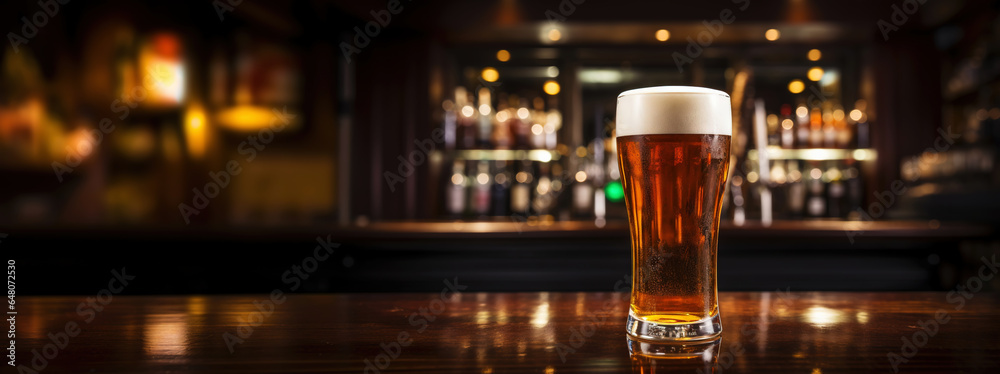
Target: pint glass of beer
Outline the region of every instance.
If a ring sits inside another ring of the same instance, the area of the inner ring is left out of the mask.
[[[620,168],[626,199],[631,241],[632,284],[629,314],[626,327],[628,335],[641,339],[664,341],[703,341],[719,337],[722,331],[716,284],[717,241],[722,197],[728,174],[732,121],[729,95],[721,91],[699,87],[664,86],[630,90],[618,95],[616,133]]]

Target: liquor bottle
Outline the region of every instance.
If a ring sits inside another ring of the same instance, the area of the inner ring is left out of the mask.
[[[466,91],[464,87],[460,87],[456,89],[456,108],[458,108],[456,138],[457,143],[456,148],[461,149],[474,149],[477,137],[477,111],[473,105],[474,102],[471,97]]]
[[[508,109],[504,94],[501,93],[495,115],[493,115],[493,124],[491,134],[491,143],[494,149],[511,149],[513,141],[511,125],[512,118],[511,113]]]
[[[844,183],[842,169],[834,162],[830,162],[831,166],[826,173],[830,176],[827,186],[827,209],[829,217],[842,218],[847,215],[846,206],[846,187]]]
[[[804,212],[806,196],[805,179],[800,170],[799,161],[791,160],[788,164],[788,178],[789,182],[788,195],[788,208],[790,216],[794,218],[800,218],[804,216]]]
[[[807,182],[808,193],[807,208],[808,215],[811,217],[822,217],[826,215],[827,210],[825,194],[824,195],[825,186],[823,182],[823,171],[814,163],[810,163],[809,168]]]
[[[479,114],[477,130],[477,146],[484,149],[490,149],[492,145],[490,141],[492,131],[494,110],[492,106],[490,89],[484,87],[479,90],[478,94],[479,98],[478,105],[478,110]]]
[[[490,212],[490,205],[491,201],[490,196],[491,191],[490,184],[489,164],[488,161],[479,161],[474,176],[475,179],[471,182],[474,186],[472,192],[473,196],[472,203],[473,213],[479,216],[487,216]]]
[[[746,200],[743,193],[743,177],[736,175],[732,177],[730,190],[732,195],[733,213],[733,223],[737,226],[741,226],[745,223],[746,215],[745,205]]]
[[[856,119],[852,117],[852,118],[856,123],[855,129],[856,147],[859,148],[867,148],[871,146],[869,129],[870,127],[869,118],[866,112],[867,108],[867,103],[865,99],[856,100],[855,106],[856,114],[855,112]]]
[[[532,169],[532,164],[526,160],[521,162],[520,166],[514,175],[514,179],[510,194],[510,205],[512,213],[526,216],[530,213],[531,193],[531,186],[534,181]]]
[[[510,201],[509,203],[511,179],[507,169],[507,161],[499,160],[494,162],[494,170],[491,195],[493,211],[491,212],[495,216],[506,216],[510,214]]]
[[[447,100],[443,103],[444,115],[444,122],[443,126],[444,132],[444,148],[447,150],[451,150],[455,149],[458,130],[458,119],[462,106],[461,101],[464,101],[465,91],[462,87],[460,92],[457,88],[456,90],[455,101]]]
[[[532,127],[530,112],[527,107],[527,101],[524,99],[520,99],[512,95],[510,103],[511,130],[513,134],[514,142],[513,148],[518,149],[529,149],[534,148],[532,144],[532,140],[531,125]]]
[[[822,113],[820,107],[815,107],[810,111],[809,122],[809,147],[818,148],[823,146],[822,117]]]
[[[574,174],[574,180],[572,192],[572,207],[573,215],[582,218],[589,218],[593,213],[594,192],[593,176],[588,175],[587,169],[588,162],[586,158],[581,158],[577,169]]]
[[[848,218],[853,219],[856,211],[862,209],[864,190],[859,171],[854,160],[846,160],[846,169],[844,172],[844,176],[846,187],[846,210],[845,214]],[[860,219],[860,215],[858,215],[857,219]]]
[[[794,128],[794,122],[791,111],[791,108],[787,103],[781,107],[780,125],[781,129],[780,142],[781,148],[790,149],[794,148],[794,140],[795,136],[793,128]]]
[[[796,148],[809,148],[809,142],[810,133],[809,122],[809,109],[803,104],[796,108],[796,140],[795,144]]]
[[[549,109],[546,115],[546,120],[543,129],[546,141],[546,149],[551,150],[555,150],[557,146],[557,133],[562,125],[562,116],[558,108],[556,95],[549,98]]]
[[[836,147],[836,128],[834,122],[834,117],[831,102],[826,102],[823,107],[822,118],[822,122],[823,146],[827,148],[832,148]]]
[[[851,130],[846,121],[846,116],[844,110],[838,106],[833,113],[834,123],[836,131],[836,146],[843,149],[849,148],[852,138]]]
[[[452,173],[449,184],[447,184],[446,195],[447,212],[454,218],[460,218],[466,210],[466,188],[469,180],[465,175],[465,160],[456,160],[453,164]]]
[[[778,130],[781,128],[780,121],[777,114],[772,113],[767,115],[767,144],[769,147],[773,145],[781,145],[781,131]]]
[[[532,201],[532,207],[538,216],[550,215],[554,199],[551,188],[552,178],[551,180],[550,165],[547,163],[538,163],[537,182],[534,187],[535,191],[534,199]]]
[[[544,109],[544,100],[540,97],[535,97],[532,104],[533,108],[530,112],[530,118],[531,146],[535,149],[542,149],[546,148],[546,138],[545,129],[547,118],[547,114]]]

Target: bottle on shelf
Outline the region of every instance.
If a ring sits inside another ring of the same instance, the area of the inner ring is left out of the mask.
[[[788,213],[793,218],[800,218],[804,217],[804,213],[806,198],[806,192],[805,179],[801,170],[799,160],[791,160],[787,163],[788,167],[788,180],[789,182],[787,198]]]
[[[529,149],[534,148],[532,144],[530,116],[530,112],[527,108],[527,102],[523,99],[519,99],[516,95],[512,95],[510,99],[510,126],[513,137],[513,148],[520,149]]]
[[[511,177],[508,172],[507,166],[507,162],[503,160],[494,161],[494,167],[491,187],[492,187],[491,195],[492,201],[492,215],[497,216],[506,216],[510,214],[509,208],[510,204],[509,200],[510,196]]]
[[[795,108],[795,148],[809,148],[809,109],[803,104],[799,104],[799,106]]]
[[[456,89],[456,107],[458,111],[456,131],[456,149],[472,149],[476,147],[478,116],[478,112],[474,106],[474,102],[471,96],[463,86]]]
[[[823,182],[823,172],[817,163],[813,162],[808,164],[808,174],[803,178],[807,180],[808,195],[807,204],[807,212],[809,217],[817,218],[826,216],[827,210],[825,192],[825,186]]]
[[[477,147],[485,149],[490,149],[492,145],[490,140],[492,131],[494,110],[492,106],[490,89],[484,87],[479,89],[478,96],[478,114],[479,114],[477,126]]]
[[[534,186],[535,193],[532,202],[532,207],[538,216],[543,216],[550,215],[553,207],[554,198],[551,186],[552,181],[550,167],[549,163],[538,163],[537,183]]]
[[[791,115],[791,107],[787,104],[782,106],[780,121],[781,133],[780,137],[781,139],[780,144],[782,148],[789,149],[795,148],[795,144],[794,121]]]
[[[846,119],[846,114],[842,107],[838,106],[834,107],[833,116],[836,134],[836,144],[838,148],[846,149],[850,147],[853,136],[850,126],[848,126]]]
[[[466,193],[469,180],[465,174],[465,160],[454,160],[452,168],[452,173],[446,188],[446,196],[447,212],[451,217],[456,218],[463,216],[467,208],[466,204],[467,198]]]
[[[815,148],[819,148],[823,146],[823,135],[822,128],[823,122],[821,109],[818,107],[813,107],[810,111],[808,129],[808,147]]]
[[[581,218],[585,217],[589,218],[593,214],[594,192],[594,187],[593,183],[595,179],[593,175],[588,174],[588,166],[590,163],[586,157],[579,157],[576,170],[573,175],[572,202],[572,211],[574,216]]]
[[[489,161],[479,161],[475,172],[470,176],[474,178],[471,182],[472,186],[472,194],[471,205],[473,214],[480,216],[485,216],[490,213],[491,197],[490,199],[491,189],[491,180],[489,172]]]
[[[767,129],[767,146],[780,146],[780,119],[778,115],[773,113],[767,115],[766,119]]]
[[[514,179],[510,191],[510,207],[513,214],[528,215],[530,211],[532,183],[534,182],[534,178],[531,163],[526,160],[522,160],[519,167],[514,175]]]
[[[846,194],[846,187],[844,181],[844,173],[838,162],[830,161],[830,166],[824,174],[824,179],[827,183],[827,216],[833,218],[841,218],[845,217],[847,213]]]
[[[549,96],[549,109],[546,115],[545,123],[543,127],[546,142],[545,149],[551,150],[555,150],[557,146],[557,133],[562,125],[562,117],[561,113],[558,109],[557,100],[556,96]]]
[[[511,113],[508,109],[504,94],[500,94],[495,114],[491,116],[493,120],[492,124],[491,139],[491,143],[494,149],[510,149],[513,145],[512,129],[511,124],[513,120]]]
[[[856,148],[868,148],[871,146],[870,137],[870,125],[868,116],[866,112],[867,110],[867,102],[862,99],[856,101],[854,111],[852,118],[856,123]]]
[[[837,134],[836,129],[832,102],[827,101],[823,104],[822,115],[822,125],[823,147],[830,148],[835,148],[837,144],[836,139]]]

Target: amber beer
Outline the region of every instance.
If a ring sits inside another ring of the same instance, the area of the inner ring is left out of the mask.
[[[697,87],[665,86],[626,91],[618,97],[616,131],[619,162],[626,199],[631,239],[632,291],[627,328],[629,335],[642,339],[690,341],[712,339],[721,333],[716,281],[717,239],[722,197],[728,173],[732,122],[729,96],[725,92]]]

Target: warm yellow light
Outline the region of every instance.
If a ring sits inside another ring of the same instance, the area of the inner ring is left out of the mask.
[[[201,158],[204,154],[206,149],[207,127],[205,111],[199,106],[193,105],[186,110],[185,119],[184,134],[188,152],[193,158]]]
[[[496,56],[497,60],[501,62],[505,62],[509,61],[511,56],[509,52],[509,51],[502,49],[497,52]]]
[[[759,177],[758,173],[753,171],[752,171],[747,174],[746,178],[747,182],[751,183],[755,183],[758,181]]]
[[[863,114],[860,110],[856,109],[855,109],[850,112],[849,117],[854,121],[858,121],[862,119]]]
[[[454,173],[451,179],[452,183],[456,185],[460,185],[464,183],[465,177],[460,173]]]
[[[807,58],[811,61],[817,61],[821,59],[822,54],[820,50],[816,49],[812,49],[807,53]]]
[[[481,75],[482,79],[488,82],[496,82],[499,78],[499,74],[496,69],[491,67],[487,67],[482,70]]]
[[[663,42],[669,40],[670,36],[670,32],[668,30],[664,29],[658,29],[655,34],[655,38],[659,41]]]
[[[575,178],[577,182],[582,182],[586,181],[587,177],[587,175],[585,171],[579,171],[575,174]]]
[[[479,106],[479,111],[481,115],[489,115],[491,111],[491,108],[489,104],[483,104]]]
[[[833,119],[838,122],[843,120],[845,116],[844,110],[840,109],[835,109],[833,112]]]
[[[776,29],[768,29],[765,33],[765,38],[769,41],[775,41],[779,39],[780,37],[780,32]]]
[[[863,161],[868,159],[869,153],[864,149],[857,149],[853,151],[852,155],[855,160]]]
[[[792,120],[790,119],[784,119],[781,124],[782,128],[789,130],[793,128],[794,124]]]
[[[531,132],[536,135],[541,135],[543,132],[543,126],[539,124],[534,124],[531,128]]]
[[[517,111],[517,116],[522,119],[527,119],[530,115],[530,111],[526,108],[519,108]]]
[[[465,117],[471,117],[475,114],[475,110],[472,106],[466,105],[461,110],[462,115]]]
[[[557,82],[553,80],[549,80],[544,83],[543,88],[544,92],[549,95],[555,95],[559,93],[560,91],[560,86]]]
[[[72,151],[85,158],[93,152],[94,144],[91,140],[92,139],[88,133],[88,130],[84,128],[79,128],[71,133],[69,137],[68,143]]]
[[[138,88],[146,88],[148,96],[144,102],[155,107],[173,106],[181,103],[185,98],[185,86],[186,80],[185,67],[183,63],[183,49],[179,36],[171,33],[159,33],[151,36],[148,41],[140,48],[138,56],[139,70],[143,75]]]
[[[230,129],[240,131],[253,131],[262,129],[269,126],[274,118],[271,108],[248,105],[240,105],[233,107],[221,110],[215,115],[215,121],[221,126]],[[204,120],[200,120],[198,126],[204,125]],[[189,122],[189,126],[194,128],[193,124]]]
[[[779,124],[779,119],[777,115],[775,114],[768,114],[766,118],[767,125],[770,127],[775,127]]]
[[[801,80],[795,79],[797,80],[792,80],[788,85],[788,89],[791,93],[796,94],[800,93],[804,90],[805,86],[803,82]]]
[[[499,122],[505,122],[509,120],[510,118],[509,113],[505,111],[501,111],[496,114],[496,120]]]
[[[818,67],[814,67],[810,69],[809,69],[807,73],[807,76],[809,80],[813,81],[817,81],[821,80],[824,74],[824,70],[822,68]]]
[[[798,106],[796,110],[796,115],[799,117],[806,117],[809,113],[809,109],[804,106]]]
[[[477,175],[476,180],[479,184],[487,184],[489,181],[489,175],[485,173],[481,173]]]
[[[554,42],[555,41],[559,41],[561,38],[561,32],[557,29],[553,28],[548,31],[547,35],[548,39]]]
[[[582,146],[579,146],[576,150],[575,152],[577,156],[582,158],[587,156],[587,148]]]

